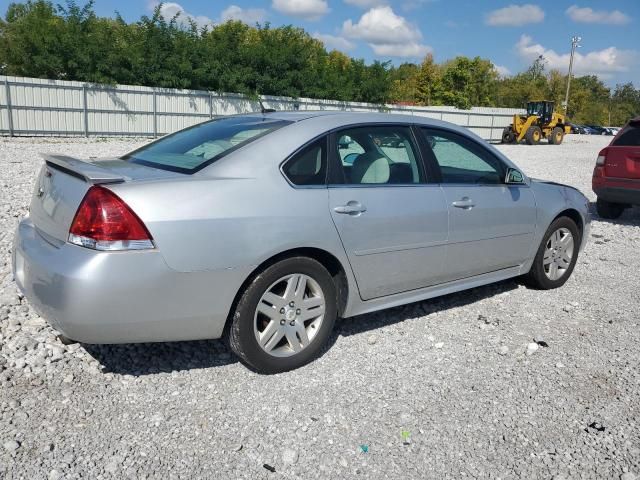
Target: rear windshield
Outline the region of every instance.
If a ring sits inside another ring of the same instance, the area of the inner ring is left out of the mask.
[[[124,160],[161,169],[183,173],[193,173],[207,166],[231,152],[291,122],[282,120],[271,119],[267,117],[228,117],[202,123],[167,136],[138,149],[122,157]]]
[[[613,140],[612,146],[640,146],[640,125],[634,123],[634,124],[627,125],[619,135]]]

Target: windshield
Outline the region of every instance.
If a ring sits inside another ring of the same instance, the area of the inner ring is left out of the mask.
[[[529,115],[533,115],[542,116],[544,112],[544,102],[532,102],[528,104],[528,109],[527,114]]]
[[[122,157],[123,160],[166,170],[182,173],[193,173],[207,166],[231,152],[291,122],[282,120],[271,119],[267,117],[243,117],[222,118],[202,123],[167,136],[140,148]]]

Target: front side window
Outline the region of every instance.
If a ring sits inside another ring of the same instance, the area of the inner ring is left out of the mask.
[[[263,117],[250,117],[238,116],[218,119],[202,123],[167,136],[140,148],[122,157],[123,160],[165,170],[173,171],[181,173],[193,173],[216,161],[231,152],[291,122]]]
[[[410,127],[401,126],[373,126],[369,127],[359,127],[340,131],[336,135],[337,156],[341,167],[345,184],[415,184],[424,182],[424,178],[418,163],[417,150],[412,140]]]
[[[293,184],[301,186],[320,185],[325,185],[327,169],[326,148],[326,137],[309,145],[296,154],[284,164],[282,171]]]
[[[426,140],[440,169],[442,183],[485,184],[502,184],[505,172],[504,165],[494,156],[470,140],[451,132],[427,129],[423,129]]]

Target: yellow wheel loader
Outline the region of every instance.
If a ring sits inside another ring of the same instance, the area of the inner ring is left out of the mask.
[[[557,145],[561,144],[565,134],[570,133],[571,129],[564,114],[558,113],[554,111],[554,102],[546,101],[534,101],[527,103],[527,115],[521,115],[515,114],[513,118],[513,123],[504,129],[502,137],[502,143],[519,143],[524,139],[528,145],[535,145],[539,143],[541,139],[546,138],[550,144]]]

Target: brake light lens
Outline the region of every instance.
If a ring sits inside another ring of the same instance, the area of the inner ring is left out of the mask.
[[[596,161],[596,166],[604,166],[606,161],[606,153],[607,153],[606,149],[603,149],[599,154]]]
[[[97,250],[108,251],[149,249],[154,248],[153,240],[145,225],[123,200],[110,190],[100,186],[92,186],[85,195],[72,222],[69,234],[69,242],[76,245]]]

